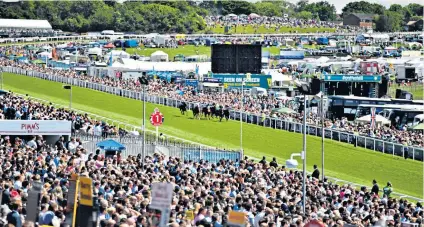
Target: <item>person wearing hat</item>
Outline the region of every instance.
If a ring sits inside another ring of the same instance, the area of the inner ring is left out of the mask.
[[[392,185],[390,181],[389,183],[388,181],[387,186],[386,185],[383,189],[384,196],[385,195],[388,197],[390,197],[390,195],[392,192]]]

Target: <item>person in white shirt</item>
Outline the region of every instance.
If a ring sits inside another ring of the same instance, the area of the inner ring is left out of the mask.
[[[31,147],[29,148],[37,149],[37,144],[35,140],[36,138],[37,137],[33,136],[30,141],[27,142],[27,146]]]
[[[94,135],[98,136],[102,136],[102,128],[100,124],[97,124],[94,129]]]
[[[72,152],[75,152],[76,149],[79,144],[75,141],[75,138],[71,138],[71,140],[68,144],[68,150]]]

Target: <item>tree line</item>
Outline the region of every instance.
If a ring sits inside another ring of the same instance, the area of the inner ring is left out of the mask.
[[[123,3],[118,3],[114,1],[104,1],[100,0],[88,1],[32,1],[6,2],[0,2],[0,18],[25,19],[44,19],[49,21],[54,29],[60,29],[64,31],[80,32],[110,30],[121,31],[130,31],[144,33],[156,32],[161,33],[184,33],[207,32],[208,28],[203,17],[210,15],[245,14],[255,13],[260,15],[281,17],[286,14],[292,17],[308,20],[312,19],[324,21],[333,21],[337,20],[336,8],[326,1],[321,1],[310,3],[306,0],[302,0],[295,4],[282,0],[265,0],[257,2],[226,0],[204,1],[200,3],[193,0],[181,1],[177,0],[169,1],[127,1]],[[379,4],[362,1],[348,3],[343,9],[343,15],[351,13],[369,13],[375,15],[376,31],[400,31],[408,20],[417,20],[423,16],[423,6],[418,4],[410,4],[404,7],[398,4],[391,5],[388,9]]]

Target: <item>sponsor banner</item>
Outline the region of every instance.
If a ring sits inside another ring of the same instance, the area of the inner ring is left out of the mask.
[[[57,120],[0,120],[0,134],[7,135],[66,135],[71,134],[71,121]]]
[[[150,208],[162,210],[167,209],[170,207],[172,201],[173,191],[173,185],[170,183],[153,183],[152,186],[152,201],[150,205],[149,206]]]
[[[229,211],[228,220],[229,223],[234,226],[245,226],[246,222],[246,214],[243,212]]]
[[[380,75],[330,75],[328,74],[324,76],[324,81],[333,82],[377,82],[377,83],[381,82],[381,78],[382,79]]]
[[[124,71],[120,74],[122,74],[122,79],[138,79],[138,78],[143,76],[143,72],[141,71]]]
[[[241,88],[242,86],[242,82],[244,81],[245,83],[243,87],[247,89],[255,87],[260,87],[265,89],[269,89],[271,87],[272,83],[272,79],[271,75],[253,74],[250,75],[250,79],[246,78],[246,74],[214,74],[212,77],[221,79],[223,84],[225,88]]]
[[[80,195],[79,200],[80,198],[80,204],[83,205],[92,207],[93,205],[93,199],[92,186],[92,182],[91,178],[85,177],[80,177],[79,181],[80,189]]]
[[[185,79],[185,86],[190,86],[195,88],[199,87],[198,86],[199,81],[197,80],[189,79]]]
[[[205,78],[204,77],[203,82],[208,83],[222,83],[222,78]]]

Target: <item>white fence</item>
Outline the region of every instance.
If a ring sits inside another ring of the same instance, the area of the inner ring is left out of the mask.
[[[90,35],[66,36],[42,37],[35,39],[34,37],[22,38],[12,38],[0,39],[0,43],[15,44],[21,44],[37,42],[62,42],[66,41],[89,40],[106,40],[119,39],[125,37],[137,39],[143,39],[147,37],[147,35],[140,35],[129,34],[125,35],[100,35],[96,36]],[[316,37],[324,35],[333,36],[355,37],[356,36],[364,33],[352,32],[336,32],[332,33],[328,32],[322,33],[290,33],[268,34],[232,34],[228,35],[222,34],[188,34],[184,36],[187,38],[260,38],[264,35],[267,37],[271,37],[275,38],[282,37],[286,38],[299,37]],[[422,34],[419,32],[395,32],[391,33],[383,33],[390,35],[415,35]]]
[[[423,161],[423,147],[405,146],[401,144],[382,140],[370,137],[354,135],[353,133],[346,132],[330,129],[325,129],[325,137],[329,139],[352,144],[352,146],[361,147],[388,154],[404,157],[405,155],[409,158],[420,161]],[[143,93],[135,91],[123,89],[85,81],[80,79],[70,78],[54,75],[50,75],[43,73],[33,71],[29,71],[18,68],[10,67],[3,67],[3,71],[6,72],[15,73],[62,83],[70,84],[76,86],[87,88],[138,100],[143,100]],[[302,133],[302,127],[301,123],[293,122],[280,119],[267,117],[263,118],[260,116],[252,115],[248,113],[242,113],[242,120],[247,123],[259,125],[266,127],[300,133]],[[152,103],[178,108],[182,101],[169,98],[155,96],[146,94],[146,101]],[[321,127],[312,125],[308,125],[305,132],[310,135],[321,136]],[[230,118],[234,120],[240,120],[240,112],[230,111]],[[194,103],[188,103],[190,110],[194,105]]]

